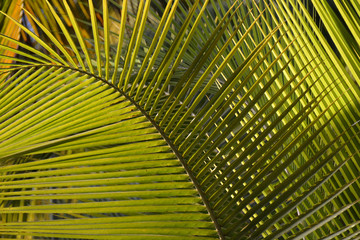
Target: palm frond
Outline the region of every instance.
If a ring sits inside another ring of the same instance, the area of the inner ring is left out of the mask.
[[[15,19],[19,22],[22,16],[22,10],[23,0],[18,0],[16,1],[2,1],[0,4],[0,11],[8,13]],[[19,40],[20,38],[20,28],[16,26],[16,24],[7,18],[3,15],[0,15],[0,26],[1,24],[0,33],[1,33],[14,39]],[[7,40],[8,39],[1,38],[0,43],[0,47],[2,46],[7,47],[5,48],[0,48],[0,62],[6,64],[15,62],[13,58],[15,54],[11,51],[6,48],[15,48],[17,45],[12,42]]]
[[[0,96],[0,179],[1,224],[0,236],[9,239],[185,239],[349,239],[358,236],[360,225],[359,194],[359,91],[356,81],[358,56],[356,40],[358,17],[355,10],[360,6],[353,1],[331,6],[325,1],[187,1],[49,1],[25,1],[26,15],[32,25],[31,31],[6,14],[2,13],[32,38],[36,45],[26,44],[5,34],[0,36],[22,48],[0,46],[14,54],[1,63],[2,82]],[[316,11],[342,56],[337,56],[309,12],[308,2],[313,2],[312,11]],[[46,2],[39,11],[34,7]],[[332,12],[335,6],[341,15]],[[343,61],[352,75],[347,73]]]

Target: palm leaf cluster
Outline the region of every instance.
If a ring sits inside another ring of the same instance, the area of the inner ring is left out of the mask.
[[[2,2],[1,21],[6,22],[1,29],[0,62],[0,205],[1,217],[0,238],[13,239],[355,239],[360,238],[359,141],[359,41],[360,5],[355,1],[338,2],[289,0],[283,1],[231,1],[197,0],[107,1],[25,0]],[[9,29],[18,29],[16,34],[9,33]],[[22,15],[14,14],[14,9],[22,11]]]

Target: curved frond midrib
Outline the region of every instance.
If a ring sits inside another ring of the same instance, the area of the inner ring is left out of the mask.
[[[40,67],[47,66],[56,67],[65,69],[69,69],[89,76],[97,79],[106,84],[112,88],[117,91],[136,107],[156,129],[161,136],[166,142],[178,159],[183,167],[188,176],[193,184],[206,208],[214,225],[220,240],[226,239],[225,238],[222,232],[221,227],[214,212],[208,199],[205,193],[201,188],[199,183],[186,162],[185,158],[182,155],[178,149],[161,127],[157,124],[155,120],[147,113],[145,109],[140,106],[137,102],[123,91],[110,82],[103,78],[96,75],[79,69],[61,65],[41,64],[43,65],[36,65],[36,67]],[[33,66],[27,66],[24,68],[35,67]]]

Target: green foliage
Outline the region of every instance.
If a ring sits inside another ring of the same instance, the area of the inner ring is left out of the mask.
[[[259,1],[170,0],[108,1],[24,0],[24,26],[10,15],[16,1],[4,1],[0,21],[7,20],[22,30],[22,38],[7,34],[8,27],[2,27],[0,51],[10,52],[16,58],[1,56],[0,61],[0,238],[9,239],[297,239],[357,239],[360,235],[359,127],[360,111],[359,71],[360,5],[355,1],[334,2],[293,0]]]

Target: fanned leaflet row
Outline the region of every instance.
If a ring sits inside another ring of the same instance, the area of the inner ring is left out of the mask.
[[[56,68],[43,67],[16,72],[16,81],[2,89],[2,93],[12,97],[2,101],[1,145],[0,149],[3,165],[1,169],[0,198],[2,205],[1,211],[3,218],[0,235],[7,237],[18,236],[20,231],[23,236],[93,239],[118,239],[123,236],[132,239],[157,239],[169,236],[176,239],[190,238],[194,236],[217,236],[212,223],[201,200],[180,163],[167,144],[148,120],[127,100],[112,88],[95,78],[80,74],[75,71]],[[18,98],[26,94],[27,98]]]
[[[37,44],[36,49],[4,35],[0,37],[18,45],[19,49],[12,49],[2,44],[0,48],[17,54],[17,62],[1,64],[0,121],[0,189],[1,219],[0,236],[10,239],[31,236],[35,239],[213,239],[350,239],[360,235],[359,156],[359,89],[342,67],[335,63],[329,49],[319,44],[320,32],[310,30],[317,25],[309,18],[305,18],[307,9],[301,1],[215,1],[211,0],[129,1],[43,1],[44,16],[37,17],[38,11],[31,1],[26,6],[26,14],[32,26],[31,30],[17,24]],[[316,9],[320,12],[322,4],[315,4]],[[56,23],[53,28],[47,25]]]

